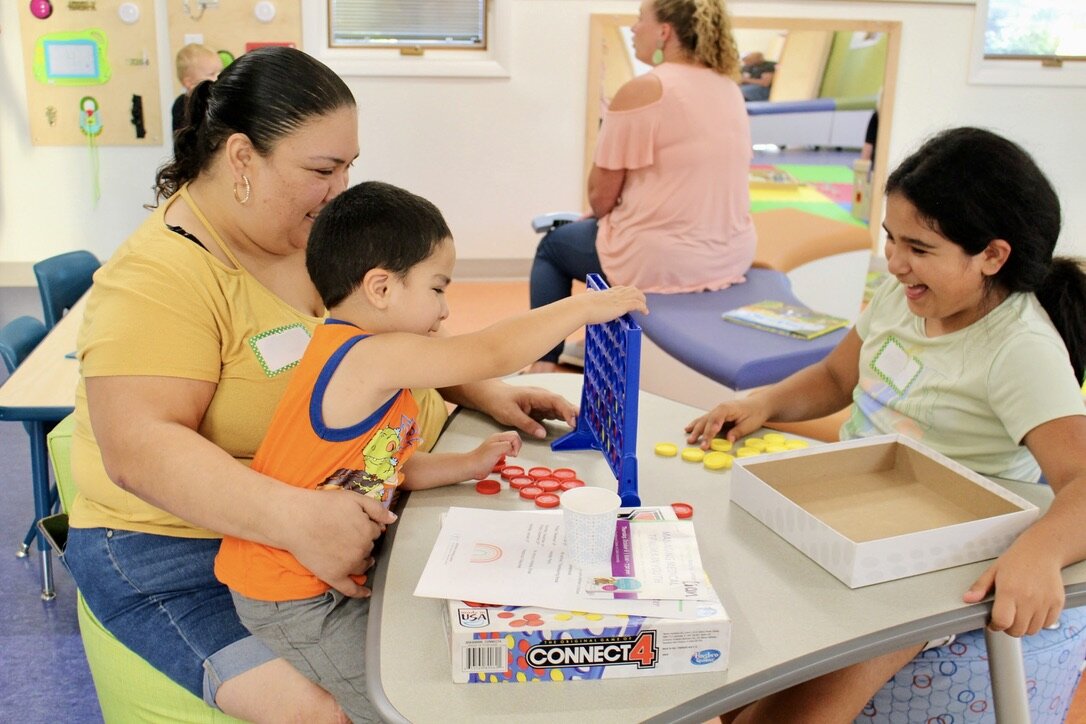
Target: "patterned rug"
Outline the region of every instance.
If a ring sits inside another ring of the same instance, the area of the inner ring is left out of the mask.
[[[846,166],[789,164],[752,165],[752,170],[785,173],[802,185],[795,188],[774,189],[770,188],[751,188],[751,210],[755,212],[784,207],[792,207],[832,219],[866,227],[866,222],[854,218],[851,213],[853,190],[853,170]]]

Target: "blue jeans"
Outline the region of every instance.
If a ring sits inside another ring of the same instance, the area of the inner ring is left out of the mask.
[[[588,273],[603,274],[596,248],[597,220],[592,218],[561,225],[547,233],[539,243],[530,274],[530,306],[534,309],[570,296],[574,279],[583,281]],[[556,362],[564,346],[560,343],[543,357],[541,361]]]
[[[746,83],[740,85],[741,91],[745,101],[767,101],[771,92],[769,87]]]
[[[175,682],[212,706],[220,683],[276,658],[271,650],[247,631],[236,614],[229,589],[215,578],[213,568],[220,541],[216,539],[192,539],[100,528],[71,528],[63,557],[90,609],[101,623],[122,643]]]

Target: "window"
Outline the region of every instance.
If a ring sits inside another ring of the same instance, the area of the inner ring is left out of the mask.
[[[329,0],[329,43],[331,47],[398,48],[418,51],[428,48],[485,50],[487,46],[486,0]]]
[[[974,31],[969,78],[971,83],[982,84],[1038,86],[1086,86],[1086,3],[1082,0],[976,0]]]
[[[1038,58],[1061,59],[1086,59],[1086,4],[1081,0],[988,0],[984,41],[984,58]]]
[[[510,78],[510,38],[512,34],[512,7],[515,0],[328,0],[302,4],[302,26],[303,48],[342,76],[397,77],[473,77]],[[440,43],[422,41],[418,21],[422,18],[450,18],[467,17],[463,13],[449,11],[471,7],[472,28],[458,37],[447,24],[441,33],[434,31],[435,24],[431,21],[429,33],[440,38]],[[334,22],[337,11],[341,17],[376,18],[385,23],[382,33],[358,24],[353,29]],[[397,29],[386,22],[397,17],[415,21],[410,41],[402,25]],[[446,43],[445,38],[479,38],[479,45]],[[367,35],[388,41],[395,38],[396,42],[367,42]],[[401,7],[413,8],[407,14],[396,15]],[[352,41],[336,39],[352,34],[356,36]]]

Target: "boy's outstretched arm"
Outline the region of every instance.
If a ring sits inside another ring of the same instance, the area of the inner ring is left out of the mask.
[[[394,332],[379,334],[352,349],[340,367],[360,379],[371,380],[386,391],[402,388],[432,387],[441,388],[511,374],[533,362],[574,331],[585,325],[607,322],[632,311],[648,312],[644,294],[635,288],[619,286],[606,290],[576,295],[498,322],[478,332],[448,337],[440,337]]]
[[[516,432],[509,431],[491,435],[475,450],[465,453],[430,453],[418,452],[411,456],[405,464],[403,488],[407,490],[419,490],[457,483],[473,479],[483,479],[490,473],[498,460],[505,456],[517,456],[521,448],[521,439]]]
[[[851,401],[852,393],[859,379],[859,355],[862,342],[853,328],[848,333],[826,358],[797,372],[776,384],[757,390],[744,398],[722,403],[686,426],[687,441],[707,449],[712,439],[725,427],[727,438],[733,441],[758,429],[768,422],[795,422],[824,416],[845,408]]]

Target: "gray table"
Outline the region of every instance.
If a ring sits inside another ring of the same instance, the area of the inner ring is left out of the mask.
[[[505,491],[496,496],[481,496],[468,484],[411,493],[380,554],[375,578],[366,655],[371,693],[383,717],[391,722],[486,721],[700,722],[794,684],[859,661],[929,639],[983,627],[989,614],[990,601],[966,606],[960,596],[987,565],[983,562],[851,590],[729,500],[730,474],[652,454],[656,441],[682,443],[681,430],[700,411],[648,393],[641,393],[638,437],[640,492],[644,505],[662,505],[681,500],[695,506],[694,520],[703,562],[733,622],[729,669],[725,672],[584,682],[492,685],[452,683],[441,602],[411,595],[438,534],[440,514],[450,506],[523,509],[531,506]],[[613,486],[615,481],[601,455],[594,452],[552,453],[548,443],[566,429],[562,425],[551,427],[547,442],[529,441],[513,464],[574,467],[590,485]],[[498,427],[488,418],[470,411],[457,412],[436,447],[440,451],[468,451]],[[1017,640],[1001,635],[992,652],[993,671],[1021,684]],[[579,401],[580,375],[536,375],[511,378],[512,384],[537,384]],[[1086,562],[1064,569],[1068,606],[1086,605]],[[996,686],[996,711],[1021,711],[1025,686]],[[1043,507],[1052,496],[1047,487],[1009,482],[1010,489]]]

